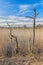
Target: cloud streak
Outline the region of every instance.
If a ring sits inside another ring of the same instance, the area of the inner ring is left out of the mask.
[[[30,7],[32,10],[33,6],[35,6],[33,7],[42,6],[43,8],[43,0],[40,1],[42,2],[33,4],[25,5],[19,5],[19,11],[18,15],[22,15],[26,13],[31,13],[32,11],[31,9],[30,11]]]
[[[18,15],[24,14],[28,12],[32,12],[29,10],[28,10],[30,6],[31,5],[19,5],[19,11]]]
[[[15,16],[9,15],[11,16],[7,16],[7,17],[2,19],[0,15],[0,25],[3,26],[1,25],[6,26],[7,22],[12,25],[13,24],[16,26],[20,26],[24,25],[31,26],[33,25],[33,20],[32,20],[29,18],[23,17]],[[36,21],[36,25],[41,24],[43,24],[43,18],[37,18]],[[3,15],[3,17],[4,17],[4,16]]]

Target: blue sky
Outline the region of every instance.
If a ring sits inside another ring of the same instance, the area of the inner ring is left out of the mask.
[[[5,16],[14,15],[12,16],[17,15],[21,15],[25,16],[29,15],[33,15],[32,4],[34,4],[36,9],[39,13],[39,16],[37,17],[43,17],[43,0],[0,0],[0,16]]]
[[[12,20],[10,19],[15,20],[15,18],[18,18],[15,16],[33,16],[33,12],[32,5],[33,7],[33,4],[36,9],[37,13],[39,12],[39,16],[38,14],[37,18],[43,21],[43,0],[0,0],[0,18],[1,20],[0,21],[4,21],[1,19],[8,19],[10,21]],[[21,17],[21,19],[22,19],[22,18]]]

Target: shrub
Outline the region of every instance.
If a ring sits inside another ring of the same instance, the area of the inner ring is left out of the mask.
[[[7,43],[5,46],[4,51],[5,49],[4,54],[4,56],[8,57],[12,57],[13,47],[11,44],[12,43]]]
[[[8,45],[7,43],[6,55],[8,57],[12,57],[12,53],[13,49],[11,43],[9,43]]]
[[[6,56],[9,57],[13,56],[12,55],[12,46],[8,44],[6,52]]]

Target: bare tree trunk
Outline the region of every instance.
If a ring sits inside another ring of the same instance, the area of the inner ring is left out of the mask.
[[[16,55],[19,51],[18,46],[18,41],[17,37],[11,34],[11,37],[14,38],[15,38],[16,42]],[[11,40],[12,42],[12,39]]]
[[[33,28],[33,47],[32,52],[34,52],[34,48],[35,38],[35,18],[34,16]]]
[[[16,55],[19,51],[18,46],[18,41],[16,37],[17,48],[16,51]]]
[[[17,48],[16,51],[17,54],[19,50],[18,49],[18,41],[16,36],[12,35],[12,30],[11,26],[7,23],[8,27],[9,25],[10,30],[10,34],[9,38],[11,39],[11,44],[12,42],[13,37],[16,41],[16,45],[17,44],[16,46]]]

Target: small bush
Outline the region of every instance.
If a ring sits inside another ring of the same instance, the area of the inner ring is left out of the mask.
[[[4,50],[4,56],[8,57],[12,57],[13,48],[11,44],[12,43],[7,43],[5,46],[5,50],[4,48],[5,52]]]
[[[10,42],[7,46],[6,55],[8,57],[12,57],[12,53],[13,49],[12,51],[12,46]]]
[[[7,46],[6,55],[7,57],[11,57],[12,55],[12,46],[10,45]]]

